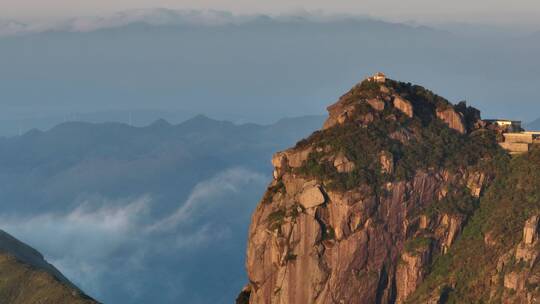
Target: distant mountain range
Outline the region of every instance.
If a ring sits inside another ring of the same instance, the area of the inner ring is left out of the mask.
[[[143,10],[134,10],[119,12],[108,16],[84,17],[71,18],[63,21],[58,21],[42,23],[26,23],[10,20],[5,20],[0,22],[0,36],[5,36],[20,35],[52,31],[83,32],[93,31],[103,29],[119,27],[137,23],[152,25],[189,25],[212,26],[217,25],[232,24],[246,21],[255,17],[244,18],[236,17],[230,13],[215,11],[180,11],[165,9],[145,9]]]
[[[529,123],[525,124],[525,129],[535,131],[540,130],[540,118]]]
[[[270,125],[238,124],[216,120],[200,115],[179,124],[171,124],[162,119],[144,127],[134,127],[119,123],[98,124],[75,122],[63,123],[47,131],[32,130],[21,136],[0,139],[0,227],[25,242],[37,248],[68,278],[93,297],[105,303],[231,303],[245,279],[243,267],[247,226],[256,201],[266,188],[272,154],[304,137],[322,125],[324,116],[312,116],[284,119]]]
[[[7,36],[20,35],[52,31],[81,32],[87,32],[99,30],[116,28],[136,24],[144,24],[152,26],[198,26],[209,27],[233,25],[240,25],[248,23],[289,22],[328,22],[345,19],[354,20],[376,20],[370,17],[364,16],[329,15],[305,13],[301,14],[279,15],[273,16],[261,14],[242,15],[234,14],[228,11],[210,10],[177,10],[161,8],[153,9],[137,9],[122,11],[112,14],[102,16],[80,17],[71,18],[66,20],[43,23],[26,23],[10,20],[0,21],[0,36]]]
[[[0,115],[0,134],[15,135],[34,127],[47,128],[76,116],[84,116],[90,113],[125,113],[123,122],[128,122],[128,113],[148,109],[181,113],[184,119],[199,113],[230,121],[249,121],[267,124],[285,116],[317,115],[324,113],[326,105],[335,99],[334,93],[352,85],[369,74],[381,71],[393,77],[407,79],[436,89],[455,101],[466,99],[470,104],[483,108],[486,117],[505,117],[531,121],[530,114],[538,110],[535,99],[540,67],[535,55],[540,48],[540,41],[530,36],[497,35],[496,29],[484,36],[484,30],[466,30],[475,25],[461,25],[457,34],[442,27],[438,29],[421,26],[388,22],[366,17],[302,14],[283,16],[239,15],[223,12],[140,10],[99,17],[79,18],[48,25],[3,22],[2,32],[13,34],[0,38],[0,84],[2,111]],[[515,100],[520,100],[520,107],[508,106]],[[93,117],[87,121],[110,120]],[[478,33],[472,37],[462,32]]]

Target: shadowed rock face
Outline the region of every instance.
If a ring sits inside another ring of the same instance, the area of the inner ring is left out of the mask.
[[[12,237],[4,231],[0,231],[0,303],[25,304],[32,303],[55,304],[69,303],[80,304],[85,304],[98,303],[83,293],[67,279],[53,266],[45,261],[42,255],[34,249]]]
[[[249,234],[246,264],[250,283],[243,292],[244,296],[249,294],[249,303],[403,303],[420,285],[429,273],[429,266],[437,255],[445,255],[462,231],[477,198],[492,178],[492,173],[478,164],[491,160],[500,152],[494,139],[489,138],[491,148],[472,155],[464,150],[474,140],[466,127],[458,128],[437,113],[438,108],[454,109],[447,101],[420,87],[412,86],[386,79],[385,84],[365,81],[340,98],[338,102],[328,108],[329,116],[322,129],[293,147],[274,156],[275,177],[265,197],[269,198],[259,204],[252,218]],[[419,156],[418,146],[426,145],[426,155],[430,154],[434,144],[426,142],[437,139],[460,142],[449,155],[443,154],[435,161]],[[472,156],[465,162],[461,161],[462,153]],[[474,130],[476,134],[489,131]],[[421,157],[413,162],[410,157]]]
[[[447,108],[449,109],[442,110],[438,110],[437,113],[437,117],[445,122],[451,128],[463,134],[464,133],[466,132],[466,127],[464,122],[463,117],[460,113],[456,112],[453,108]]]

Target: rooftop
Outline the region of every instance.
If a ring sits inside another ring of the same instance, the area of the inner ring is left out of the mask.
[[[517,120],[501,119],[484,119],[484,121],[489,122],[506,122],[517,123],[521,123],[521,121]]]

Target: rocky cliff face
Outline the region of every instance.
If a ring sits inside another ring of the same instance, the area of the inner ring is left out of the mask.
[[[0,303],[21,304],[37,303],[44,304],[93,304],[97,302],[88,297],[69,281],[53,266],[45,261],[42,255],[34,249],[17,240],[3,231],[0,231]]]
[[[420,286],[407,300],[411,303],[538,303],[540,299],[540,266],[538,258],[540,251],[539,230],[540,208],[540,149],[537,147],[528,153],[504,162],[496,179],[481,198],[479,206],[464,228],[461,236],[449,250],[447,254],[441,257],[432,264],[430,272]]]
[[[430,274],[431,266],[438,257],[446,255],[459,237],[478,204],[479,198],[495,176],[494,161],[504,154],[498,147],[493,133],[480,127],[478,111],[463,105],[454,106],[444,99],[421,87],[390,80],[380,83],[366,80],[353,88],[329,108],[329,117],[322,129],[290,149],[276,154],[272,161],[274,168],[274,180],[254,213],[250,229],[246,264],[250,282],[238,299],[239,303],[405,303]]]

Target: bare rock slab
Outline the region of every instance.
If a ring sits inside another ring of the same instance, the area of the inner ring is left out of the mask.
[[[316,207],[321,205],[325,203],[325,197],[319,185],[315,185],[313,186],[307,186],[302,192],[299,197],[299,202],[303,207],[307,209]]]

